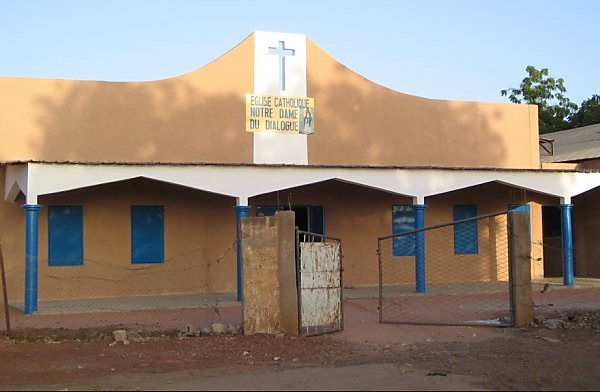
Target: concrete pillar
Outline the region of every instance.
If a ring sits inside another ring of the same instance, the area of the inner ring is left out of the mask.
[[[24,313],[28,315],[38,311],[38,215],[41,205],[33,204],[27,204],[23,206],[26,212],[26,241],[25,264],[25,300]]]
[[[239,205],[235,207],[236,217],[236,229],[237,251],[237,301],[242,301],[243,296],[242,275],[242,261],[243,259],[241,243],[241,234],[240,223],[242,219],[248,218],[251,206],[245,206]]]
[[[299,317],[299,303],[297,281],[297,275],[296,250],[295,213],[292,211],[279,211],[274,214],[277,219],[278,255],[278,270],[279,280],[280,302],[281,328],[283,333],[287,334],[296,335],[299,333],[300,320]]]
[[[424,231],[419,231],[415,233],[415,264],[416,286],[416,293],[425,293],[426,291],[425,253],[425,235]],[[414,204],[413,206],[415,213],[415,230],[423,229],[425,226],[425,211],[426,205],[422,204]]]
[[[241,220],[241,233],[243,249],[243,282],[244,292],[242,309],[244,333],[248,335],[259,333],[282,333],[295,335],[299,334],[299,305],[296,278],[296,252],[295,217],[293,211],[280,211],[273,216],[265,217],[253,217]]]
[[[562,239],[563,259],[563,285],[571,287],[574,285],[574,265],[573,248],[572,225],[572,210],[573,204],[560,204],[561,212]]]
[[[509,258],[509,271],[510,293],[511,308],[513,321],[513,326],[524,326],[533,323],[533,301],[531,283],[531,249],[530,226],[530,216],[529,212],[517,211],[509,211],[508,216]]]

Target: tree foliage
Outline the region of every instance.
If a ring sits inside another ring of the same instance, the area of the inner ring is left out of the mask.
[[[538,105],[540,133],[547,133],[571,128],[570,117],[577,112],[578,107],[565,96],[566,88],[564,84],[564,79],[551,77],[547,68],[538,69],[531,65],[526,68],[527,75],[522,81],[518,88],[509,88],[501,91],[502,96],[508,96],[509,100],[514,103],[525,103]]]
[[[595,94],[590,98],[583,101],[578,111],[571,116],[570,120],[570,124],[572,128],[595,124],[600,124],[600,94]]]

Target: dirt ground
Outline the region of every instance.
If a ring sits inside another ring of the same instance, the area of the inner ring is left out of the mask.
[[[346,302],[346,326],[343,332],[325,336],[307,337],[277,336],[214,336],[182,338],[172,335],[140,335],[132,337],[130,345],[114,344],[109,334],[86,331],[39,330],[0,340],[0,389],[81,389],[104,390],[169,389],[410,389],[573,390],[600,390],[600,312],[572,313],[542,320],[532,327],[518,329],[482,327],[443,327],[377,324],[377,313],[370,300],[351,300]]]

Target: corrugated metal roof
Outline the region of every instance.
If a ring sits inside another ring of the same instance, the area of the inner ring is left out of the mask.
[[[545,134],[541,135],[541,137],[554,140],[553,147],[553,156],[543,155],[541,157],[542,162],[560,162],[579,161],[587,159],[600,158],[600,124],[596,124],[583,127]]]

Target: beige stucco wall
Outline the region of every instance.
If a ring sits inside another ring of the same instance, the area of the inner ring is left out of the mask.
[[[0,78],[0,161],[25,160],[148,162],[252,162],[253,135],[244,131],[245,94],[253,91],[253,35],[225,54],[206,66],[180,76],[158,81],[128,83],[17,78]]]
[[[412,198],[398,196],[346,183],[331,181],[280,191],[279,198],[281,205],[324,205],[325,215],[326,234],[335,237],[342,239],[343,254],[344,282],[346,286],[361,285],[372,285],[377,283],[377,237],[388,234],[392,231],[391,209],[393,204],[412,204]],[[254,206],[269,205],[277,205],[277,193],[272,193],[250,199],[250,205]]]
[[[254,34],[250,36],[236,47],[211,63],[191,72],[165,80],[146,82],[105,82],[0,77],[0,161],[20,160],[130,162],[198,162],[251,163],[253,159],[253,135],[245,131],[245,94],[253,92],[254,62]],[[308,138],[309,164],[343,165],[353,164],[378,165],[527,168],[539,168],[537,106],[436,100],[406,95],[375,84],[346,68],[309,40],[307,44],[307,94],[315,99],[316,133]]]
[[[541,169],[556,170],[570,170],[593,171],[600,171],[600,158],[589,159],[569,162],[541,162]]]
[[[573,223],[575,270],[575,276],[600,278],[600,249],[598,246],[598,223],[600,220],[600,205],[598,202],[600,195],[600,189],[596,188],[572,199],[574,206],[572,211]]]
[[[140,179],[41,197],[39,202],[45,207],[52,205],[83,205],[84,257],[84,266],[62,267],[48,267],[47,208],[42,208],[39,217],[39,297],[41,301],[51,299],[107,297],[156,294],[235,291],[236,277],[235,222],[234,199],[192,190],[167,184]],[[130,211],[131,205],[163,205],[165,217],[165,262],[161,264],[131,264],[131,226]],[[22,301],[24,290],[24,227],[25,213],[19,206],[2,202],[0,206],[0,215],[3,223],[1,233],[7,267],[9,298],[14,301]]]
[[[543,231],[541,215],[541,205],[558,205],[559,199],[496,183],[489,183],[435,196],[425,199],[428,206],[427,213],[430,213],[432,221],[426,221],[426,225],[453,221],[453,204],[476,204],[478,216],[506,210],[509,204],[529,204],[531,213],[531,230],[532,252],[531,258],[532,268],[531,275],[533,279],[543,277]],[[508,254],[508,243],[505,235],[506,221],[506,217],[497,217],[496,222],[496,230],[498,234],[496,249],[500,257]],[[480,222],[480,244],[485,249],[487,238],[484,226],[486,222]],[[460,256],[468,263],[468,257]],[[482,275],[486,273],[486,269],[482,269]]]
[[[377,238],[392,233],[392,205],[412,205],[412,199],[350,184],[333,181],[279,191],[280,205],[323,205],[325,210],[326,234],[342,239],[344,272],[345,286],[375,285],[378,281],[377,252]],[[437,231],[432,235],[427,234],[426,241],[427,272],[429,281],[480,279],[506,279],[506,269],[496,264],[508,251],[504,230],[506,218],[497,218],[497,222],[492,225],[498,231],[497,237],[489,238],[488,220],[480,222],[479,255],[468,255],[454,256],[452,228]],[[486,214],[506,210],[509,204],[529,203],[532,211],[532,276],[543,276],[543,264],[541,210],[541,204],[553,205],[558,203],[558,199],[520,190],[496,183],[492,183],[426,198],[426,227],[453,221],[453,204],[477,204],[478,214]],[[407,265],[405,271],[398,274],[398,281],[410,282],[414,281],[414,257],[394,257]],[[250,199],[251,206],[276,205],[278,198],[277,192]],[[449,269],[442,265],[448,262],[461,262],[464,267],[456,267],[452,276],[448,276]],[[496,249],[492,251],[492,240]],[[474,261],[479,265],[473,266]]]
[[[579,166],[575,163],[565,163],[545,162],[541,162],[541,169],[546,170],[577,170]]]
[[[314,164],[339,164],[351,158],[353,164],[470,167],[539,168],[537,106],[532,105],[434,100],[403,94],[372,83],[336,61],[311,41],[307,41],[308,95],[315,98],[315,115],[316,133],[309,138],[309,163]]]
[[[235,238],[234,199],[152,181],[139,179],[41,197],[41,205],[84,205],[84,265],[80,267],[47,267],[47,207],[40,211],[39,236],[40,300],[66,298],[123,296],[168,293],[235,291],[236,278],[235,249],[232,245]],[[392,233],[392,206],[396,204],[412,204],[412,199],[334,180],[321,183],[279,191],[279,202],[284,205],[321,205],[325,207],[326,234],[343,239],[345,286],[374,285],[378,283],[377,262],[377,237]],[[540,214],[541,205],[555,205],[559,200],[495,183],[491,183],[427,198],[426,226],[453,221],[453,204],[477,204],[479,215],[504,210],[508,204],[530,203],[532,210],[533,276],[543,276],[542,232]],[[451,230],[427,238],[428,280],[506,279],[496,263],[507,251],[502,222],[495,225],[498,236],[490,235],[489,220],[480,222],[479,256],[454,256]],[[130,205],[165,205],[165,260],[164,264],[132,265],[130,257]],[[7,267],[9,296],[12,301],[22,301],[24,276],[24,212],[19,205],[2,202],[0,206],[0,234]],[[251,206],[277,205],[277,193],[251,198]],[[452,277],[441,263],[457,262],[464,263]],[[406,282],[411,282],[414,276],[411,272],[406,272]],[[414,259],[397,257],[411,265]]]

